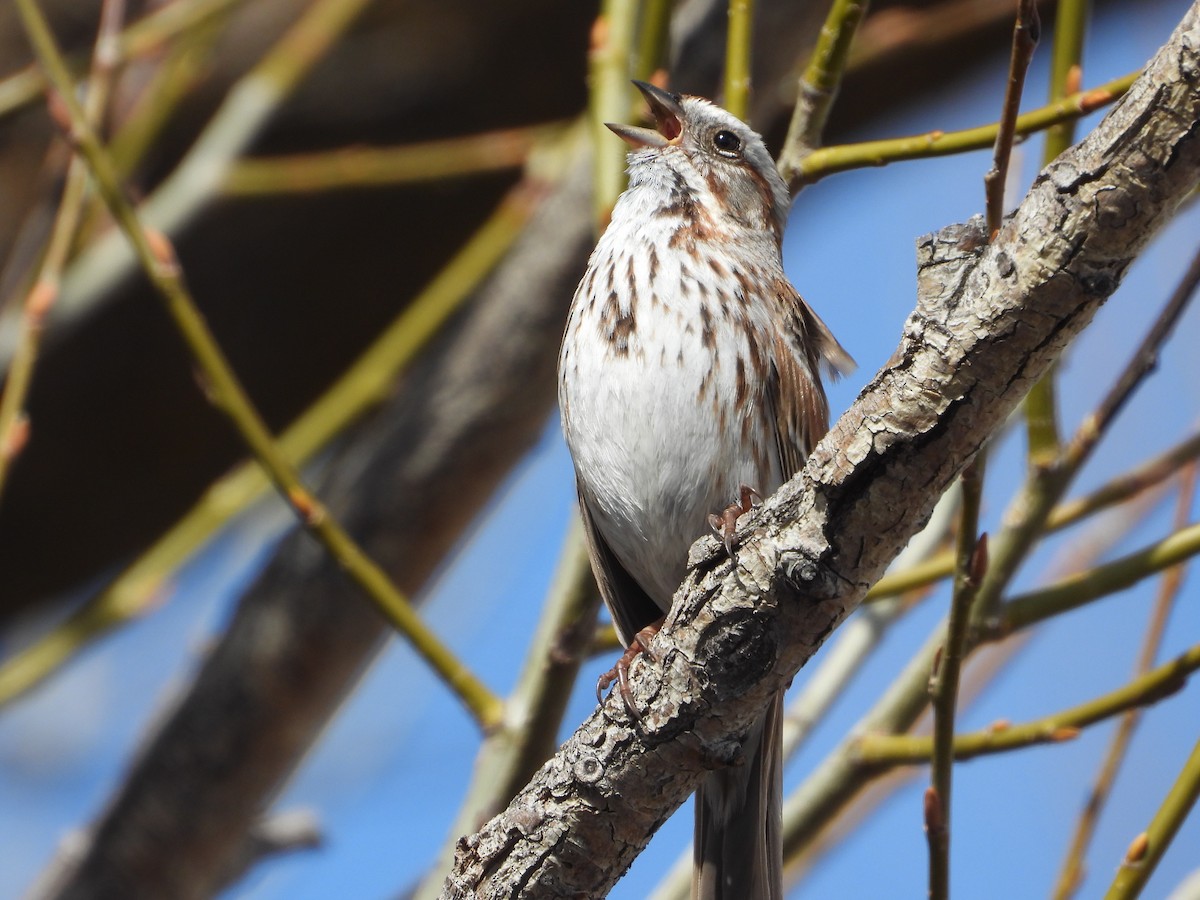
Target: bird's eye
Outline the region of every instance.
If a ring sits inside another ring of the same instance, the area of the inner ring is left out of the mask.
[[[716,133],[713,138],[713,143],[718,152],[726,156],[736,156],[740,151],[742,147],[741,139],[734,133],[728,130],[721,130]]]

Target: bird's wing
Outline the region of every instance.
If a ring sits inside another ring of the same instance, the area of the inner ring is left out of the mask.
[[[798,296],[789,283],[788,288],[793,295],[798,306],[798,315],[806,332],[810,363],[815,368],[823,368],[827,376],[834,380],[851,374],[856,368],[855,361],[836,339],[828,327],[804,300]]]
[[[802,468],[809,453],[828,428],[828,406],[818,373],[822,368],[833,377],[849,374],[855,367],[854,361],[823,322],[786,280],[780,280],[776,287],[779,304],[780,325],[777,329],[773,377],[768,384],[768,395],[776,431],[776,442],[785,480]]]
[[[580,511],[591,565],[601,594],[623,646],[629,646],[640,630],[663,617],[665,611],[659,608],[621,564],[604,538],[596,527],[591,512],[591,501],[577,478]]]

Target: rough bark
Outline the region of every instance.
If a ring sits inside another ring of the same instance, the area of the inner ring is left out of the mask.
[[[443,897],[603,896],[709,769],[738,762],[738,740],[774,692],[789,682],[927,518],[939,496],[1118,285],[1129,264],[1200,177],[1200,6],[1198,2],[1126,97],[1085,140],[1047,167],[991,245],[977,225],[955,227],[921,241],[920,299],[895,354],[816,449],[805,470],[766,503],[744,533],[735,567],[709,538],[693,547],[692,569],[652,650],[633,666],[634,695],[641,717],[632,722],[618,697],[609,697],[501,814],[462,842]]]

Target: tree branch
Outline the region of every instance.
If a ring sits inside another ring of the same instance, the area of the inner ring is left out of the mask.
[[[1065,710],[1028,722],[955,735],[953,741],[953,755],[956,760],[965,761],[984,755],[1007,752],[1039,744],[1060,742],[1077,738],[1081,729],[1129,711],[1143,708],[1178,693],[1185,687],[1189,676],[1200,667],[1200,646],[1195,646],[1170,662],[1138,676],[1122,687]],[[929,762],[935,745],[931,736],[865,734],[858,744],[857,760],[862,766],[883,768]]]
[[[1087,495],[1060,503],[1050,511],[1042,527],[1043,535],[1072,526],[1089,516],[1134,499],[1173,475],[1200,456],[1200,434],[1193,434],[1161,453],[1120,474]],[[879,602],[914,589],[925,587],[954,573],[955,559],[953,550],[946,550],[910,567],[896,567],[872,586],[863,602]],[[0,689],[0,703],[4,695]]]
[[[1110,738],[1104,759],[1081,810],[1052,895],[1055,900],[1069,900],[1082,885],[1086,872],[1084,859],[1142,716],[1142,709],[1135,707],[1126,711]],[[1160,651],[1170,614],[1181,591],[1188,566],[1180,565],[1169,570],[1160,581],[1155,602],[1138,654],[1134,670],[1140,680],[1148,675]],[[1173,527],[1180,529],[1186,525],[1196,494],[1198,470],[1194,464],[1181,474]]]
[[[797,164],[794,183],[802,188],[831,175],[865,167],[880,167],[896,162],[930,158],[993,147],[1001,124],[997,122],[967,129],[946,131],[940,129],[920,134],[855,143],[825,146],[811,151]],[[1122,97],[1140,73],[1133,72],[1089,90],[1075,93],[1045,106],[1020,115],[1015,122],[1015,134],[1023,137],[1061,123],[1074,121]]]
[[[510,897],[516,889],[540,896],[600,896],[610,889],[660,825],[688,796],[708,770],[738,761],[739,740],[770,696],[792,678],[931,513],[934,502],[1118,285],[1130,263],[1200,177],[1200,7],[1198,2],[1129,93],[1088,138],[1047,167],[989,246],[979,224],[954,227],[921,241],[918,309],[909,318],[899,349],[815,450],[805,470],[765,503],[744,534],[735,568],[709,537],[693,547],[691,570],[649,655],[644,653],[632,666],[632,691],[642,717],[633,723],[616,697],[595,712],[504,812],[462,843],[442,896]]]

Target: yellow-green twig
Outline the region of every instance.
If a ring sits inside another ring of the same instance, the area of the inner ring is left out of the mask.
[[[286,458],[298,466],[317,452],[349,424],[386,397],[397,376],[502,257],[528,220],[540,191],[526,182],[514,189],[473,236],[344,375],[279,436],[279,448]],[[105,588],[87,601],[70,619],[0,665],[0,707],[39,684],[82,649],[122,623],[143,613],[155,600],[167,579],[231,518],[261,496],[271,486],[260,466],[249,460],[213,484],[189,512]]]
[[[314,0],[258,63],[232,87],[219,108],[177,167],[139,207],[139,218],[148,226],[169,234],[175,233],[217,195],[226,170],[257,135],[287,96],[355,21],[371,0]],[[110,234],[90,243],[77,257],[65,275],[60,313],[73,314],[108,295],[116,283],[134,269],[138,262],[120,234]]]
[[[150,51],[180,34],[205,23],[243,0],[177,0],[162,6],[131,25],[120,34],[115,43],[114,65],[118,65]],[[32,64],[0,81],[0,118],[36,101],[43,94],[47,83],[43,74],[36,64]]]
[[[1189,292],[1190,271],[1094,414],[1085,422],[1055,468],[1032,471],[1005,517],[1006,524],[990,547],[988,566],[976,598],[967,645],[973,647],[1120,589],[1200,551],[1200,525],[1194,525],[1149,548],[1001,606],[1000,600],[1019,564],[1044,530],[1047,517],[1098,440],[1105,434],[1121,406],[1148,371],[1147,363],[1168,335],[1171,322],[1178,316],[1181,293]],[[857,760],[840,751],[828,756],[796,795],[784,802],[784,846],[786,855],[806,844],[829,819],[832,810],[847,804],[868,774]],[[944,639],[944,626],[938,629],[894,681],[886,694],[856,727],[858,733],[899,733],[910,728],[925,704],[927,679]]]
[[[590,96],[589,114],[593,146],[593,163],[594,207],[597,224],[601,229],[608,220],[612,207],[625,184],[625,145],[607,130],[605,122],[626,122],[630,116],[632,108],[632,89],[630,83],[634,37],[639,5],[635,0],[603,0],[600,14],[593,28],[589,62]]]
[[[1055,900],[1066,900],[1074,894],[1083,881],[1085,856],[1095,829],[1141,717],[1139,707],[1126,711],[1111,739],[1105,757],[1077,821],[1053,894]],[[1158,594],[1135,666],[1135,674],[1140,676],[1150,671],[1160,649],[1168,618],[1183,582],[1185,566],[1179,565],[1167,571],[1161,581]],[[1194,500],[1197,483],[1197,467],[1193,464],[1183,473],[1175,513],[1174,528],[1185,527]]]
[[[245,0],[176,0],[162,6],[130,26],[121,36],[119,50],[121,60],[127,60],[151,52],[177,35],[205,25],[224,14],[240,3],[247,3]]]
[[[748,119],[751,81],[751,62],[754,8],[753,0],[729,0],[727,43],[725,60],[724,103],[726,109],[743,120]]]
[[[1185,465],[1200,458],[1200,432],[1185,439],[1158,456],[1113,479],[1095,491],[1081,498],[1065,501],[1055,508],[1047,519],[1046,527],[1048,531],[1056,530],[1075,523],[1087,516],[1121,502],[1163,481],[1178,471]]]
[[[1083,422],[1053,464],[1032,468],[1011,507],[1012,512],[992,554],[988,576],[981,588],[981,602],[977,611],[977,620],[993,616],[998,610],[1001,595],[1018,567],[1043,531],[1048,516],[1138,386],[1152,370],[1159,352],[1200,283],[1200,247],[1185,275],[1098,406]]]
[[[799,81],[797,99],[779,161],[780,172],[794,192],[802,173],[805,161],[821,144],[827,119],[848,62],[851,42],[868,8],[868,0],[834,0],[821,30],[809,61]]]
[[[980,638],[986,640],[1000,639],[1010,633],[1129,587],[1144,579],[1200,553],[1200,524],[1192,524],[1151,545],[1105,564],[1019,596],[1004,604],[1000,612],[981,626]]]
[[[345,148],[327,152],[242,160],[230,169],[222,186],[223,193],[242,196],[281,193],[298,193],[351,188],[365,188],[439,179],[515,168],[522,164],[535,144],[563,126],[536,126],[500,130],[462,137],[387,148]]]
[[[31,386],[45,318],[58,295],[61,274],[78,228],[87,188],[87,170],[81,159],[72,156],[68,166],[63,190],[47,247],[24,302],[22,318],[10,366],[0,397],[0,496],[2,496],[11,463],[22,449],[29,426],[23,415],[24,404]],[[92,61],[84,114],[92,124],[100,121],[108,101],[116,59],[114,40],[120,28],[124,13],[124,3],[119,0],[106,0],[102,8]]]
[[[1059,0],[1056,8],[1048,99],[1052,102],[1059,101],[1078,91],[1080,85],[1082,53],[1086,29],[1090,0]],[[1048,164],[1074,142],[1074,120],[1065,120],[1048,127],[1043,162]]]
[[[1200,644],[1171,661],[1135,678],[1119,689],[1058,713],[1018,725],[1004,724],[972,733],[955,735],[953,741],[953,757],[960,761],[980,756],[1014,750],[1038,744],[1058,742],[1075,738],[1081,729],[1131,710],[1152,704],[1181,690],[1190,674],[1200,668]],[[871,768],[929,763],[935,741],[931,736],[870,734],[859,738],[854,752],[858,763]]]
[[[1031,474],[1006,516],[1006,524],[990,547],[989,564],[976,599],[967,646],[972,647],[1124,587],[1200,551],[1200,524],[1176,533],[1158,545],[1002,606],[998,604],[1019,564],[1042,533],[1050,511],[1068,487],[1077,469],[1110,425],[1117,410],[1148,371],[1145,363],[1170,332],[1169,324],[1178,313],[1174,296],[1099,407],[1077,435],[1078,452],[1064,453],[1063,464],[1051,473],[1040,470]],[[858,790],[866,774],[858,762],[839,751],[826,758],[801,789],[784,805],[784,845],[787,855],[804,845]],[[928,640],[869,714],[856,727],[859,733],[899,733],[907,730],[925,705],[927,679],[944,639],[944,625]]]
[[[1134,838],[1104,900],[1128,900],[1139,896],[1180,827],[1200,797],[1200,741],[1198,741],[1175,782],[1146,830]]]
[[[439,857],[415,895],[415,900],[431,900],[439,895],[445,875],[451,864],[459,837],[503,808],[553,752],[558,731],[581,665],[586,658],[599,603],[579,518],[575,516],[566,534],[557,568],[517,684],[507,701],[505,719],[485,740],[479,751],[467,797]]]
[[[110,141],[109,150],[119,175],[125,179],[132,174],[168,123],[181,102],[189,95],[206,73],[211,60],[210,50],[222,32],[222,18],[213,16],[182,34],[164,52],[162,60],[148,77],[148,83],[128,109]]]
[[[812,151],[797,165],[794,179],[805,185],[830,175],[859,168],[883,166],[894,162],[935,157],[988,148],[994,144],[999,127],[997,123],[956,131],[933,131],[918,135],[819,148]],[[1099,87],[1073,94],[1064,99],[1019,116],[1016,121],[1015,134],[1023,136],[1042,130],[1055,123],[1077,119],[1116,100],[1126,93],[1141,71],[1122,76]]]
[[[35,0],[17,0],[17,7],[34,49],[70,120],[70,138],[87,163],[98,190],[147,275],[208,382],[216,406],[227,415],[302,523],[316,536],[357,585],[374,600],[382,614],[400,631],[452,689],[484,729],[496,724],[502,711],[502,702],[468,670],[426,625],[385,573],[361,549],[302,482],[293,464],[282,453],[224,357],[187,290],[173,247],[162,233],[144,228],[119,183],[111,161],[86,119],[73,93],[72,81],[61,54]],[[294,45],[294,54],[307,55],[313,49]]]
[[[837,812],[850,803],[874,773],[871,768],[860,763],[856,749],[859,736],[873,734],[896,735],[909,732],[928,703],[928,679],[945,639],[946,622],[935,626],[929,637],[909,662],[893,679],[884,694],[851,730],[851,734],[816,767],[797,792],[784,802],[784,842],[786,858],[790,860],[804,848],[812,846]],[[1085,565],[1108,548],[1093,543],[1088,549],[1088,559],[1079,564]],[[987,579],[995,578],[990,562]],[[1125,517],[1128,526],[1134,517]],[[975,636],[968,634],[968,640],[973,642]]]
[[[45,85],[45,81],[36,65],[31,65],[0,80],[0,119],[32,103],[42,96]]]
[[[649,80],[663,63],[667,50],[672,0],[647,0],[641,4],[642,12],[638,35],[635,74],[639,80]]]
[[[1095,491],[1081,498],[1066,501],[1053,509],[1045,522],[1045,532],[1050,533],[1077,523],[1086,517],[1122,503],[1155,486],[1200,456],[1200,434],[1196,434],[1179,443],[1164,453],[1115,478]],[[871,588],[864,602],[877,601],[928,585],[953,574],[955,567],[955,553],[951,550],[940,553],[917,565],[886,575]]]

